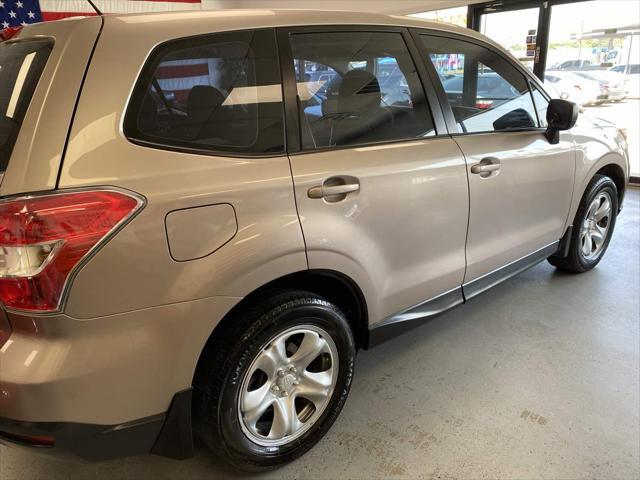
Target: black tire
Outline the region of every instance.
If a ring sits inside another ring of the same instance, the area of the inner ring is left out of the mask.
[[[567,257],[551,256],[548,260],[551,264],[561,270],[574,273],[582,273],[592,269],[600,262],[608,247],[615,226],[618,209],[618,193],[616,185],[611,178],[601,175],[595,175],[588,185],[578,208],[573,224],[573,229],[571,237],[569,241],[569,248]],[[589,207],[593,201],[600,193],[605,191],[609,194],[612,208],[607,233],[602,248],[597,256],[593,258],[585,258],[581,250],[581,228],[588,212]]]
[[[299,457],[315,445],[326,433],[337,418],[344,405],[350,389],[353,375],[356,351],[353,336],[344,314],[328,301],[312,293],[301,291],[295,291],[276,294],[260,301],[236,315],[232,323],[233,327],[224,330],[212,338],[199,363],[194,383],[194,409],[195,431],[213,453],[223,458],[239,469],[255,471],[273,468]],[[244,377],[257,354],[278,334],[301,324],[317,326],[329,334],[337,349],[339,360],[337,378],[333,392],[325,409],[310,429],[290,443],[280,446],[262,446],[254,442],[244,433],[238,413],[238,401]]]

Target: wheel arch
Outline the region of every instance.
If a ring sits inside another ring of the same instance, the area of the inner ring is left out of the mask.
[[[618,195],[619,207],[620,208],[625,193],[627,180],[625,177],[625,174],[623,170],[618,164],[614,163],[609,163],[604,166],[600,168],[595,174],[603,175],[607,176],[612,179],[616,186],[618,191]]]
[[[248,294],[230,310],[214,328],[200,353],[194,373],[194,379],[199,366],[207,350],[213,347],[216,339],[234,326],[233,318],[239,313],[251,305],[277,293],[288,290],[304,290],[322,296],[342,310],[350,324],[357,348],[368,349],[368,315],[366,301],[361,289],[351,278],[339,272],[331,270],[316,269],[292,273],[273,280]]]

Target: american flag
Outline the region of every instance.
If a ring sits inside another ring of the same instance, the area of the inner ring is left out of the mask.
[[[19,26],[44,21],[57,20],[72,16],[78,16],[95,15],[95,11],[87,0],[0,0],[0,29]],[[104,13],[137,13],[176,10],[198,10],[202,8],[200,0],[93,0],[97,7]]]

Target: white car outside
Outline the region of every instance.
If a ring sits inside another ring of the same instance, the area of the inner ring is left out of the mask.
[[[625,75],[626,79],[625,83],[630,97],[636,98],[640,97],[640,64],[621,64],[610,68],[609,71],[610,71]]]
[[[598,81],[588,79],[571,72],[563,71],[549,71],[545,73],[544,84],[549,86],[558,93],[559,98],[569,100],[581,106],[585,106],[602,103],[604,100],[601,96],[600,86]]]
[[[578,71],[574,73],[588,79],[593,79],[599,82],[600,85],[601,95],[605,96],[605,101],[611,101],[618,102],[624,99],[628,94],[625,82],[625,76],[617,72],[606,70],[591,70],[587,71]]]

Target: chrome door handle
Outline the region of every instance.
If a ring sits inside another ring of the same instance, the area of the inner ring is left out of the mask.
[[[472,174],[479,174],[482,178],[486,178],[497,175],[497,173],[501,167],[500,160],[496,158],[492,157],[486,157],[481,160],[480,163],[473,165],[470,170]]]
[[[355,177],[343,175],[345,176],[336,176],[330,177],[324,180],[321,185],[314,186],[308,189],[307,194],[310,199],[323,199],[329,203],[335,203],[346,199],[349,194],[360,191],[360,185],[359,180]]]
[[[340,185],[328,186],[322,185],[309,188],[308,193],[309,198],[316,199],[324,198],[330,196],[343,195],[357,191],[361,188],[359,184],[354,183],[352,184],[344,184]]]
[[[477,174],[488,173],[496,171],[500,169],[500,165],[498,164],[476,164],[471,167],[471,171],[473,174]]]

